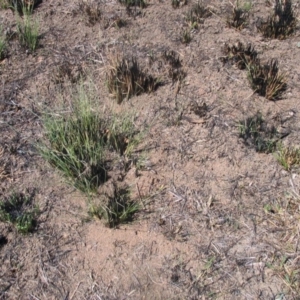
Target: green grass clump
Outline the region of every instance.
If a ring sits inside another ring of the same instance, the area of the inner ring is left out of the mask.
[[[71,113],[66,115],[60,114],[46,116],[44,119],[45,135],[45,140],[39,147],[42,156],[53,166],[59,170],[70,183],[78,189],[86,193],[95,192],[101,183],[105,182],[107,178],[108,158],[114,153],[118,155],[129,155],[129,153],[137,142],[135,128],[132,119],[123,115],[121,119],[117,117],[104,117],[93,110],[89,95],[81,83],[73,98],[74,105]]]
[[[0,200],[0,221],[7,222],[12,224],[16,227],[17,231],[25,234],[33,231],[36,225],[36,219],[38,212],[37,208],[32,205],[33,197],[22,193],[14,193],[6,198]]]
[[[282,165],[285,170],[290,171],[293,166],[298,166],[300,163],[300,149],[298,148],[286,147],[280,146],[282,147],[279,147],[276,154],[276,158],[278,162]]]
[[[0,60],[2,60],[6,57],[7,53],[7,44],[6,39],[2,32],[2,30],[0,27]]]
[[[25,14],[22,19],[17,21],[17,32],[19,40],[21,45],[26,48],[33,52],[37,49],[39,42],[39,25],[37,21],[32,19],[32,18],[29,14]]]
[[[238,126],[239,130],[239,135],[244,141],[246,145],[254,147],[257,152],[270,153],[275,151],[278,139],[278,134],[276,128],[272,126],[268,127],[260,112],[255,114],[255,115],[244,120],[239,122]]]

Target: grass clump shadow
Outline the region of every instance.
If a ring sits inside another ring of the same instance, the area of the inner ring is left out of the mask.
[[[297,24],[297,19],[295,13],[293,9],[291,0],[287,0],[283,1],[279,0],[275,0],[274,13],[265,21],[261,21],[257,26],[258,30],[263,34],[263,36],[267,38],[284,39],[289,36],[295,31]]]
[[[92,193],[96,192],[99,185],[107,180],[107,175],[108,163],[113,154],[122,155],[129,155],[137,141],[135,127],[132,120],[128,117],[122,116],[123,118],[102,116],[93,110],[90,96],[81,83],[75,93],[74,98],[74,104],[71,112],[67,114],[55,114],[51,113],[44,118],[45,137],[44,141],[39,146],[40,153],[44,159],[61,172],[68,181],[75,187],[85,193]]]
[[[133,7],[134,6],[142,8],[145,8],[147,5],[145,1],[143,0],[118,0],[119,3],[123,5],[127,8]]]
[[[259,112],[252,116],[238,123],[239,132],[239,136],[244,140],[244,142],[247,146],[254,147],[257,152],[266,153],[270,153],[275,151],[279,136],[277,131],[274,126],[268,127],[260,112]]]
[[[226,43],[222,50],[225,56],[221,58],[222,63],[226,63],[228,62],[235,65],[241,70],[246,69],[247,65],[254,64],[258,59],[258,54],[257,52],[251,44],[245,45],[239,41],[238,42],[232,45],[230,45]]]
[[[33,205],[33,200],[34,194],[28,195],[21,193],[14,193],[9,196],[5,198],[0,200],[0,221],[10,223],[14,225],[18,232],[20,232],[24,234],[32,232],[36,226],[36,220],[38,212],[38,208]]]
[[[265,97],[270,100],[279,100],[282,96],[283,92],[287,89],[287,84],[286,75],[279,72],[278,61],[273,59],[266,64],[261,64],[258,60],[252,63],[247,66],[248,70],[248,78],[251,85],[252,89],[260,95]]]
[[[130,193],[128,188],[121,188],[116,185],[116,183],[113,183],[113,191],[110,195],[106,195],[104,199],[101,204],[95,205],[95,203],[91,204],[89,211],[90,216],[97,217],[97,218],[106,220],[108,228],[114,228],[121,224],[125,223],[132,222],[134,218],[134,214],[136,214],[139,210],[139,205],[134,201],[130,199]]]
[[[145,92],[151,92],[156,90],[159,84],[159,81],[151,75],[144,73],[141,69],[136,59],[131,57],[131,60],[124,58],[120,60],[119,58],[115,58],[111,60],[111,63],[107,70],[106,74],[106,78],[107,84],[109,91],[114,97],[117,101],[118,104],[121,104],[124,99],[128,99],[135,95],[139,95]]]

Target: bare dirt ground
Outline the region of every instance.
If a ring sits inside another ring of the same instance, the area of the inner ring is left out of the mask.
[[[41,37],[39,48],[33,53],[27,52],[14,38],[9,41],[9,56],[0,62],[0,145],[1,149],[0,194],[2,198],[14,191],[35,190],[35,201],[40,210],[36,230],[27,236],[19,233],[9,224],[0,222],[0,233],[2,240],[0,247],[0,299],[291,299],[300,299],[300,254],[299,249],[300,223],[299,170],[285,171],[273,154],[258,153],[239,137],[238,122],[252,116],[259,111],[268,123],[289,134],[281,140],[284,145],[299,146],[300,140],[299,98],[300,94],[300,67],[299,30],[285,40],[265,39],[255,26],[258,18],[267,16],[273,10],[262,0],[253,1],[248,26],[241,31],[226,27],[226,18],[233,8],[229,1],[214,1],[205,3],[213,14],[191,32],[192,40],[187,46],[180,41],[185,15],[195,2],[191,1],[177,9],[172,8],[171,1],[150,0],[146,8],[128,14],[125,7],[116,1],[98,1],[102,12],[102,19],[93,25],[88,23],[76,0],[44,0],[34,11],[33,16],[39,20]],[[45,163],[36,150],[36,144],[44,137],[41,116],[46,108],[57,108],[62,98],[71,100],[67,92],[72,84],[68,79],[61,86],[56,80],[59,68],[68,63],[74,78],[81,72],[95,84],[99,109],[109,108],[114,112],[135,112],[137,124],[147,124],[149,129],[143,141],[138,147],[146,158],[145,166],[137,170],[134,164],[122,180],[131,187],[131,197],[142,205],[133,223],[121,225],[114,229],[106,227],[101,220],[88,220],[86,197],[63,181],[59,173]],[[105,72],[111,53],[120,53],[136,57],[142,66],[162,76],[161,64],[148,65],[151,57],[159,58],[164,52],[171,50],[178,54],[187,75],[180,87],[165,77],[163,84],[153,93],[133,97],[119,105],[110,97],[105,80]],[[278,59],[280,69],[288,74],[288,88],[280,101],[269,101],[253,92],[247,80],[247,72],[220,61],[225,41],[233,43],[238,40],[252,43],[262,60]],[[10,9],[0,9],[0,23],[5,32],[16,32],[16,16]],[[115,15],[127,22],[121,29],[114,26]],[[206,112],[199,113],[203,106]],[[298,1],[294,7],[298,12]]]

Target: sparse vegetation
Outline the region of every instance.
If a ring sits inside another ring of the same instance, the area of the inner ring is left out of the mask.
[[[21,45],[26,48],[33,52],[37,49],[39,40],[39,24],[37,20],[33,20],[31,16],[29,15],[24,15],[23,19],[19,19],[17,22],[17,32],[19,40]]]
[[[36,219],[38,211],[38,208],[33,205],[33,195],[28,195],[21,193],[14,193],[9,196],[5,198],[0,200],[0,221],[5,222],[11,223],[16,227],[17,231],[25,234],[33,231],[36,225]]]
[[[293,166],[298,166],[300,163],[300,149],[298,148],[289,147],[285,147],[281,145],[280,148],[279,146],[275,155],[278,162],[282,165],[285,170],[290,171]]]
[[[257,152],[271,153],[275,151],[278,138],[278,134],[276,128],[272,126],[268,127],[261,114],[262,113],[258,113],[253,116],[239,122],[238,126],[239,130],[239,136],[244,140],[245,144],[249,146],[253,146]]]
[[[229,45],[228,43],[225,44],[223,49],[222,50],[225,55],[226,56],[220,59],[224,62],[222,63],[231,62],[229,63],[234,64],[240,69],[244,69],[252,64],[256,64],[258,61],[258,55],[256,51],[253,46],[249,44],[246,46],[242,43],[239,41],[233,45]]]
[[[112,59],[110,64],[108,67],[106,74],[107,85],[110,93],[112,94],[117,101],[119,105],[125,98],[128,99],[134,95],[138,95],[145,92],[150,92],[154,91],[158,87],[159,83],[157,79],[150,75],[145,74],[141,69],[136,59],[132,58],[129,60],[125,58],[120,59],[117,57]]]
[[[197,2],[197,4],[193,5],[193,6],[188,12],[185,17],[185,20],[189,26],[189,27],[194,29],[198,28],[199,24],[202,24],[206,18],[210,17],[212,15],[211,11],[204,6],[201,2]]]
[[[271,60],[266,64],[262,64],[258,61],[252,63],[247,66],[248,70],[248,78],[250,82],[252,89],[260,95],[265,97],[270,100],[277,100],[281,98],[282,94],[287,88],[287,84],[286,75],[279,72],[278,64],[277,60]]]
[[[268,17],[276,0],[201,1],[195,0],[119,0],[40,1],[39,7],[27,6],[31,0],[0,0],[0,7],[8,1],[21,5],[0,10],[0,36],[6,44],[0,69],[0,298],[9,299],[299,299],[300,294],[299,249],[300,191],[300,131],[298,110],[300,44],[297,25],[292,39],[268,41],[255,27]],[[29,19],[38,21],[40,34],[34,52],[21,38],[17,27]],[[298,24],[298,4],[293,1],[293,12]],[[180,42],[190,39],[192,43],[184,45]],[[37,187],[33,194],[27,187]],[[26,236],[19,233],[33,232]]]
[[[293,9],[291,0],[282,1],[280,0],[275,0],[274,13],[270,16],[269,16],[267,20],[262,22],[258,24],[258,28],[260,32],[262,32],[263,36],[269,38],[284,39],[289,36],[296,30],[297,20]]]

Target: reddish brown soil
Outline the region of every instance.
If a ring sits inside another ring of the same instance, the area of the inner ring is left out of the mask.
[[[226,19],[231,9],[230,1],[211,1],[207,7],[214,13],[192,32],[192,41],[187,45],[180,43],[180,34],[184,25],[184,15],[193,6],[193,1],[178,9],[173,9],[170,1],[150,0],[148,6],[135,16],[128,15],[124,6],[115,1],[99,2],[103,18],[93,26],[87,25],[84,14],[78,10],[78,1],[44,0],[34,11],[33,16],[39,20],[41,36],[40,47],[32,54],[22,48],[16,38],[9,40],[8,57],[0,63],[1,88],[0,93],[0,129],[1,161],[0,170],[1,198],[15,191],[37,190],[35,200],[41,211],[35,233],[21,236],[10,224],[0,223],[0,234],[8,239],[0,249],[0,299],[290,299],[299,299],[300,285],[299,220],[299,173],[296,169],[291,172],[284,171],[273,154],[258,153],[239,137],[238,122],[260,111],[268,124],[274,125],[280,131],[289,133],[282,141],[284,145],[299,146],[300,140],[299,104],[300,90],[300,70],[299,31],[285,40],[264,39],[255,26],[257,18],[266,16],[273,10],[262,0],[254,1],[248,26],[241,31],[226,27]],[[59,107],[62,101],[73,101],[68,93],[72,82],[65,80],[61,87],[56,81],[58,68],[64,64],[69,64],[75,82],[79,71],[95,83],[99,109],[104,111],[108,107],[112,112],[137,114],[136,125],[149,127],[146,137],[138,147],[147,158],[144,168],[137,170],[132,166],[121,184],[130,185],[132,198],[140,203],[141,209],[134,222],[111,230],[100,220],[87,220],[87,198],[67,185],[59,174],[44,162],[36,150],[36,145],[43,137],[42,114],[46,109]],[[247,80],[247,72],[221,62],[222,48],[225,42],[233,43],[238,40],[252,43],[263,61],[277,57],[280,69],[288,75],[288,88],[280,101],[269,101],[253,92]],[[161,77],[164,83],[154,93],[137,96],[117,105],[109,94],[105,81],[105,70],[113,52],[136,57],[142,67]],[[149,56],[159,59],[165,50],[173,50],[178,54],[187,75],[180,89],[167,78],[160,64],[149,65]],[[16,32],[16,16],[9,9],[0,9],[0,24],[6,32]],[[119,29],[112,25],[116,14],[126,21],[126,26]],[[199,117],[192,108],[195,103],[201,108],[205,102],[208,111]],[[268,205],[275,209],[267,210]]]

